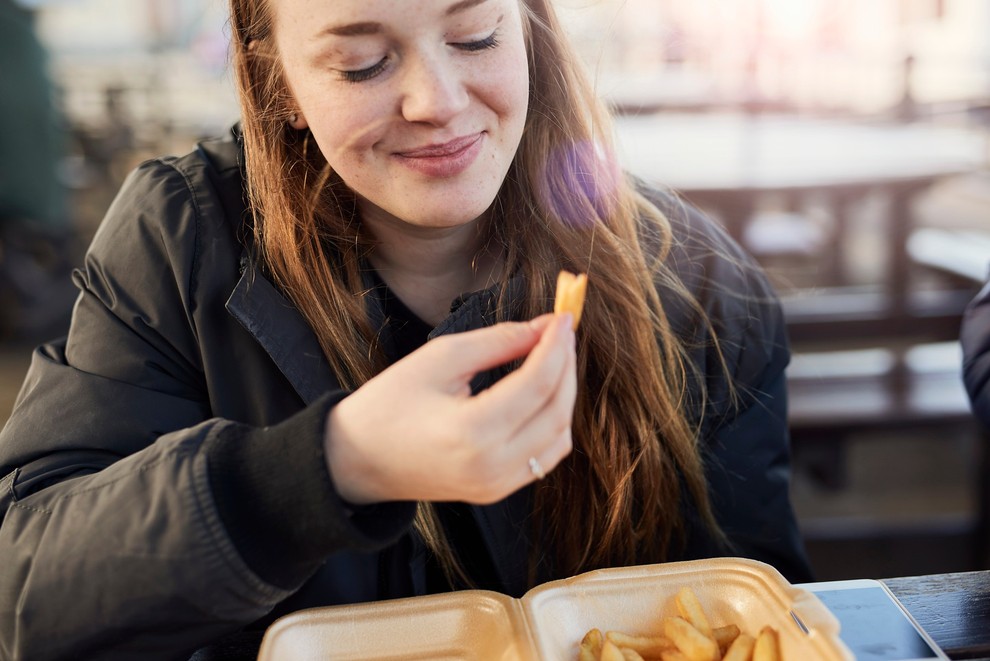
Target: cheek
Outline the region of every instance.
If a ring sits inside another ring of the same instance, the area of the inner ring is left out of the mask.
[[[357,99],[352,99],[349,103],[341,104],[330,101],[321,106],[318,111],[307,116],[313,137],[330,166],[342,175],[362,165],[387,129],[387,119],[381,111],[383,104],[379,103],[363,104]]]
[[[498,113],[504,122],[521,127],[525,120],[529,102],[529,79],[527,55],[521,42],[496,66],[491,69],[486,77],[488,93],[491,107]]]

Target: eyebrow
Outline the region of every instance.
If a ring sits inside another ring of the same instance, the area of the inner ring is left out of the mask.
[[[344,25],[330,27],[323,31],[324,34],[329,34],[339,36],[356,36],[377,34],[382,31],[383,27],[379,22],[358,22]],[[482,4],[489,0],[460,0],[447,8],[445,15],[450,16]]]
[[[487,2],[489,0],[461,0],[447,8],[445,14],[448,16],[461,12]]]

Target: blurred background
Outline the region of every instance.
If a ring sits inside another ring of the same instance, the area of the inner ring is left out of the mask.
[[[599,92],[617,112],[619,152],[627,169],[656,184],[669,186],[718,219],[765,267],[782,297],[795,355],[788,373],[795,460],[794,499],[818,578],[887,577],[986,568],[990,563],[990,436],[972,418],[960,381],[959,322],[964,307],[987,278],[990,254],[990,4],[984,0],[556,0]],[[8,416],[35,344],[64,332],[75,293],[69,277],[127,172],[146,157],[188,151],[197,139],[222,132],[238,118],[227,54],[226,6],[222,0],[0,0],[0,388],[0,423]]]

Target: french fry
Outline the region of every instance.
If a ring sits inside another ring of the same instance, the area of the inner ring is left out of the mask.
[[[598,628],[593,628],[586,633],[581,642],[579,648],[579,661],[598,661],[600,656],[603,642],[603,637],[601,632]]]
[[[661,654],[661,661],[690,661],[683,653],[675,649],[670,651],[666,651]]]
[[[735,639],[723,655],[722,661],[750,661],[755,641],[753,637],[746,634],[740,634]]]
[[[678,611],[683,618],[689,622],[701,633],[705,636],[714,640],[713,635],[712,628],[698,598],[690,587],[685,586],[676,594],[675,601]]]
[[[664,633],[684,655],[690,661],[717,661],[719,654],[719,650],[715,641],[701,633],[689,622],[681,617],[675,616],[664,620]]]
[[[643,657],[637,651],[627,648],[620,648],[620,650],[623,655],[625,661],[645,661]]]
[[[556,288],[554,310],[555,314],[570,312],[573,317],[572,329],[576,330],[582,314],[587,284],[587,275],[582,273],[577,275],[562,270],[558,275]]]
[[[742,632],[736,623],[713,627],[693,590],[684,587],[673,599],[679,615],[664,617],[660,622],[663,634],[631,635],[621,631],[609,630],[603,635],[600,629],[591,629],[584,636],[579,647],[579,661],[782,661],[779,632],[771,626],[764,626],[755,637]],[[705,636],[703,630],[707,624],[710,634]]]
[[[621,650],[613,643],[611,641],[605,640],[602,646],[600,661],[625,661],[625,658]]]
[[[780,655],[778,634],[776,630],[768,626],[762,628],[755,641],[753,652],[753,661],[780,661]]]
[[[734,624],[731,624],[713,629],[713,637],[718,645],[721,652],[724,655],[726,651],[734,641],[740,634],[740,630],[738,626]]]
[[[661,636],[633,636],[615,631],[608,631],[605,635],[606,639],[612,642],[621,649],[628,649],[633,650],[641,655],[649,657],[659,657],[663,651],[667,651],[675,649],[674,643],[668,638]]]

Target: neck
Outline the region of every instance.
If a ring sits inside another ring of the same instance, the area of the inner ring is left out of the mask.
[[[501,276],[502,254],[487,244],[484,217],[467,224],[446,228],[431,228],[415,226],[400,222],[371,222],[371,228],[377,241],[370,258],[371,263],[395,295],[418,316],[428,323],[436,325],[448,315],[451,302],[461,294],[490,287]]]

